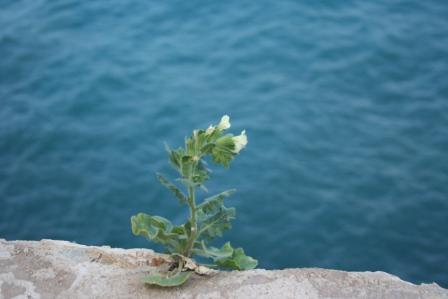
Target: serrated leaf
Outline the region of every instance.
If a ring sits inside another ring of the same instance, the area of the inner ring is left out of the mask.
[[[197,206],[197,210],[202,210],[206,213],[210,213],[213,210],[220,207],[223,203],[224,199],[229,196],[236,192],[236,189],[229,189],[213,196],[206,198],[201,204]]]
[[[175,150],[171,150],[169,146],[165,142],[165,148],[168,153],[169,157],[169,161],[172,166],[179,172],[181,172],[182,171],[181,166],[181,159],[183,155],[183,149],[180,148]]]
[[[206,213],[202,209],[197,211],[197,216],[199,223],[199,236],[208,240],[212,240],[213,238],[222,236],[223,232],[231,228],[231,222],[235,217],[235,208],[227,208],[223,205],[215,207],[211,210]]]
[[[197,208],[197,212],[199,224],[199,235],[208,240],[210,240],[218,236],[222,236],[224,231],[231,228],[231,222],[235,217],[235,208],[226,208],[224,205],[224,199],[232,194],[237,190],[232,189],[220,193],[204,200]]]
[[[184,226],[173,226],[169,220],[159,216],[152,216],[144,213],[140,213],[131,217],[131,221],[132,233],[137,236],[142,236],[147,238],[150,240],[165,246],[169,252],[180,252],[186,242],[187,234]]]
[[[158,274],[148,275],[142,278],[142,282],[147,283],[145,284],[157,285],[163,287],[172,287],[181,285],[187,281],[190,276],[191,276],[192,272],[178,272],[175,274],[170,276],[166,276]]]
[[[185,203],[187,202],[187,198],[180,189],[179,189],[172,183],[161,174],[160,173],[156,173],[157,178],[160,182],[162,184],[169,190],[178,198],[180,203]]]
[[[257,260],[249,256],[245,255],[244,250],[241,248],[236,248],[233,252],[233,253],[231,257],[219,259],[215,260],[215,263],[220,267],[224,269],[233,270],[248,270],[253,269],[257,266],[258,262]]]

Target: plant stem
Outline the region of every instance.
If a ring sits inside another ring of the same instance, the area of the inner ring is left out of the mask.
[[[188,186],[188,203],[190,210],[190,218],[191,230],[184,252],[184,256],[191,257],[194,244],[198,236],[198,228],[196,216],[196,207],[195,190],[195,186]],[[201,158],[201,154],[199,148],[197,132],[196,129],[193,133],[194,142],[193,157],[193,161],[190,165],[190,172],[188,180],[192,181],[192,174],[194,169],[198,166],[198,162]]]
[[[195,191],[194,187],[189,186],[191,187],[188,187],[188,204],[190,208],[191,233],[187,241],[187,244],[185,250],[185,254],[183,254],[187,257],[191,257],[191,253],[197,234],[197,227],[196,212]]]

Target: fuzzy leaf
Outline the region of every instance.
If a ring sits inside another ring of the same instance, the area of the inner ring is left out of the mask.
[[[205,181],[209,178],[209,173],[210,171],[206,166],[202,160],[199,160],[196,166],[194,167],[193,167],[191,175],[192,177],[192,181],[197,184],[202,185],[203,185]]]
[[[236,189],[229,189],[213,196],[207,198],[199,205],[197,207],[198,210],[202,210],[206,213],[210,213],[214,210],[219,208],[219,207],[223,205],[223,202],[225,198],[231,195],[236,192]]]
[[[185,143],[186,153],[189,155],[193,155],[195,151],[195,141],[193,137],[190,137],[185,139]]]
[[[163,287],[170,287],[177,286],[181,285],[186,282],[192,273],[193,272],[178,272],[171,276],[166,276],[158,274],[148,275],[142,278],[142,282],[153,285],[157,285]]]
[[[225,243],[221,248],[212,247],[208,247],[206,246],[204,240],[200,243],[196,244],[194,251],[195,254],[208,258],[212,258],[214,260],[228,258],[232,256],[234,250],[233,249],[229,242]]]
[[[184,226],[173,226],[169,220],[159,216],[152,216],[144,213],[140,213],[131,217],[132,233],[137,236],[142,236],[147,238],[150,240],[165,246],[169,252],[177,252],[181,250],[186,242],[187,234]]]
[[[231,228],[231,220],[235,218],[235,208],[226,208],[219,200],[215,201],[218,204],[210,205],[206,205],[199,209],[197,213],[197,217],[199,222],[199,235],[207,240],[211,240],[216,237],[222,236],[223,232]]]
[[[212,158],[214,162],[218,164],[222,164],[224,167],[228,167],[235,154],[233,151],[235,147],[235,145],[231,135],[230,134],[222,137],[217,140],[212,150]]]
[[[258,262],[257,260],[249,256],[246,256],[243,249],[241,248],[236,248],[233,252],[232,256],[227,258],[224,258],[215,260],[215,262],[219,267],[230,270],[246,270],[253,269],[257,266]]]
[[[234,249],[229,242],[225,243],[221,248],[211,247],[207,247],[204,241],[195,244],[194,253],[203,257],[210,258],[214,261],[216,266],[223,269],[232,270],[245,270],[252,269],[256,267],[258,262],[251,257],[245,255],[243,248],[238,248]]]
[[[235,218],[235,208],[226,208],[224,205],[224,199],[232,194],[237,190],[231,189],[218,194],[208,198],[203,201],[197,208],[198,217],[199,223],[199,234],[206,239],[210,240],[217,236],[222,236],[223,231],[231,228],[231,224],[230,221]]]
[[[207,142],[210,136],[205,134],[207,132],[204,130],[199,130],[197,136],[198,144],[197,144],[199,149],[203,147]]]
[[[165,142],[165,148],[168,153],[169,157],[170,164],[179,172],[181,172],[181,162],[184,150],[181,148],[175,150],[171,150],[167,144]]]
[[[176,187],[178,186],[176,186],[168,180],[161,174],[160,173],[156,173],[157,178],[160,182],[162,184],[168,189],[179,199],[180,203],[186,203],[187,199],[186,197],[181,190]]]
[[[212,153],[213,147],[214,149],[215,145],[214,143],[209,143],[205,145],[201,148],[201,153],[205,154],[209,154]]]

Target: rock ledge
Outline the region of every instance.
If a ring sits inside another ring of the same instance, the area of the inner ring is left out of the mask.
[[[157,270],[155,263],[162,256],[149,249],[118,249],[107,247],[86,246],[64,241],[46,240],[38,241],[7,241],[0,238],[0,299],[19,298],[173,298],[345,298],[448,298],[448,291],[435,284],[416,285],[401,280],[397,277],[383,272],[348,272],[313,268],[305,269],[293,269],[269,271],[260,269],[241,272],[221,272],[212,276],[203,277],[195,276],[182,287],[167,289],[143,285],[139,280],[143,275]]]

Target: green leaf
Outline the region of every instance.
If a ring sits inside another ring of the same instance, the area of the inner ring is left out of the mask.
[[[249,256],[246,256],[243,249],[241,248],[236,248],[233,252],[232,256],[230,257],[220,259],[216,259],[215,262],[218,266],[224,269],[233,270],[246,270],[253,269],[257,266],[258,262],[257,260]]]
[[[215,146],[215,144],[213,143],[209,143],[205,145],[201,148],[201,153],[205,155],[206,154],[211,154],[213,149]]]
[[[204,241],[203,241],[198,244],[197,243],[193,252],[198,255],[209,258],[211,258],[214,260],[228,258],[232,256],[234,250],[233,249],[229,242],[225,243],[221,248],[212,247],[208,247],[206,246]]]
[[[181,285],[187,281],[190,276],[191,276],[192,272],[178,272],[173,275],[169,276],[166,276],[158,274],[148,275],[142,278],[142,282],[153,285],[157,285],[163,287],[172,287]]]
[[[185,143],[186,153],[188,153],[188,155],[194,155],[195,151],[195,141],[193,137],[190,137],[185,139]]]
[[[231,228],[231,220],[235,218],[235,208],[226,208],[224,205],[224,199],[232,194],[237,190],[231,189],[218,194],[208,198],[204,200],[204,202],[197,206],[197,213],[199,225],[199,235],[208,240],[210,240],[218,236],[222,236],[224,231]]]
[[[181,161],[183,154],[184,150],[181,148],[175,150],[171,150],[169,146],[165,143],[165,148],[168,153],[169,157],[170,164],[179,172],[181,173]]]
[[[222,137],[217,140],[212,150],[212,158],[214,162],[218,164],[222,164],[224,167],[228,167],[235,154],[233,151],[235,147],[235,145],[231,135],[230,134]]]
[[[173,226],[170,221],[162,217],[158,216],[152,216],[144,213],[140,213],[131,217],[132,231],[135,235],[142,235],[152,240],[158,238],[160,234],[172,230]]]
[[[156,173],[157,179],[179,199],[180,203],[185,203],[187,202],[187,198],[186,197],[181,190],[176,187],[178,186],[176,186],[168,180],[161,174],[160,173]]]
[[[193,167],[191,175],[192,179],[193,182],[200,185],[203,185],[205,181],[209,178],[209,174],[210,170],[206,167],[205,163],[203,160],[199,160],[195,166]]]
[[[199,233],[198,237],[200,236],[208,240],[212,240],[213,238],[222,236],[223,232],[231,228],[231,222],[235,217],[235,208],[226,208],[223,204],[210,207],[211,209],[206,212],[202,209],[198,210],[197,214],[197,218],[199,223]]]
[[[152,216],[144,213],[140,213],[131,217],[132,233],[137,236],[142,236],[147,238],[150,240],[165,246],[169,252],[180,252],[185,245],[187,237],[187,233],[184,226],[173,226],[169,220],[159,216]]]
[[[204,257],[213,259],[216,265],[217,266],[223,269],[232,270],[245,270],[252,269],[256,267],[258,262],[251,257],[245,255],[243,248],[238,248],[234,249],[229,242],[225,243],[221,248],[211,247],[207,247],[204,241],[195,243],[195,247],[193,253]]]
[[[213,143],[222,136],[222,132],[224,132],[220,130],[215,127],[215,130],[210,134],[206,136],[206,141],[209,143]]]
[[[199,130],[197,136],[198,148],[202,148],[209,138],[209,136],[204,133],[207,131],[203,130]]]
[[[222,205],[225,198],[231,195],[236,192],[236,189],[229,189],[213,196],[207,198],[199,205],[197,207],[198,210],[203,210],[205,213],[209,213],[218,208]]]

